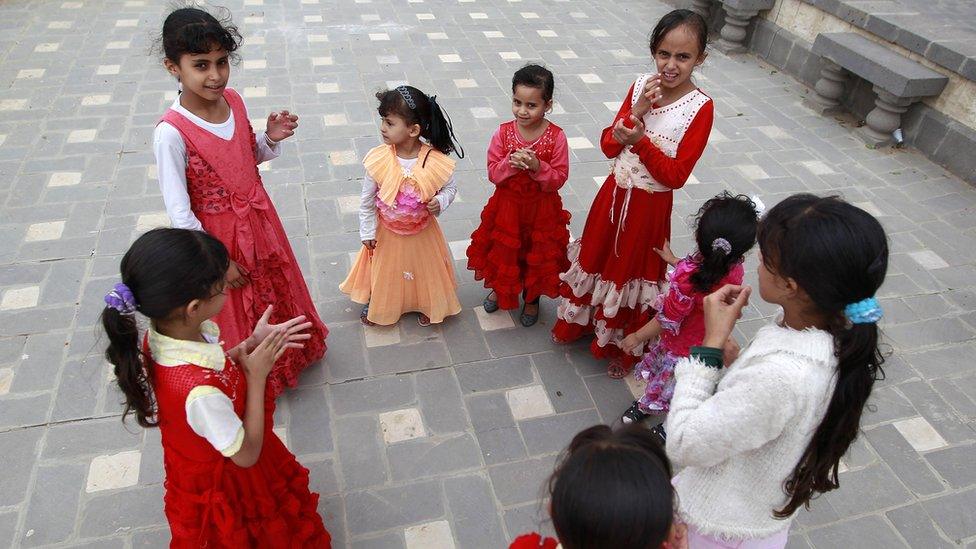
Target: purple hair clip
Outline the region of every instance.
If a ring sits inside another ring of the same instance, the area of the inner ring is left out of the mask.
[[[134,296],[128,286],[121,282],[114,285],[112,290],[105,295],[104,300],[107,306],[118,311],[121,315],[133,315],[136,311],[137,306]]]
[[[711,246],[713,250],[720,251],[725,255],[729,255],[732,251],[732,247],[729,241],[720,237],[713,240]]]

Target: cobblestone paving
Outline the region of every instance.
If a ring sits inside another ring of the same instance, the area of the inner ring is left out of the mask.
[[[263,173],[331,334],[327,359],[304,373],[300,387],[283,397],[275,421],[289,446],[312,471],[313,488],[322,494],[321,512],[339,547],[498,548],[520,532],[547,527],[539,501],[543,480],[573,433],[596,422],[612,422],[631,400],[634,386],[611,380],[580,346],[554,347],[547,337],[555,311],[546,301],[539,326],[523,330],[505,312],[487,316],[480,307],[484,291],[463,268],[463,250],[489,192],[483,157],[492,130],[508,116],[511,72],[529,60],[543,60],[558,75],[555,121],[565,128],[572,146],[572,175],[563,192],[576,236],[608,165],[595,145],[631,81],[647,67],[646,34],[668,7],[654,0],[627,1],[371,0],[245,0],[228,2],[247,44],[230,83],[245,95],[256,126],[273,109],[288,108],[303,116],[299,133]],[[7,1],[0,6],[0,446],[5,464],[0,480],[0,546],[163,547],[169,538],[162,510],[162,469],[159,433],[121,425],[119,400],[94,334],[101,296],[117,278],[119,256],[139,232],[166,223],[149,144],[153,125],[175,95],[175,85],[146,50],[164,9],[155,1]],[[971,359],[976,350],[976,191],[913,151],[868,151],[841,122],[816,116],[799,104],[805,89],[748,56],[731,58],[712,52],[698,81],[715,98],[717,118],[709,147],[688,186],[676,193],[675,250],[689,250],[688,216],[705,199],[726,188],[762,196],[768,205],[793,192],[839,193],[881,218],[891,234],[893,253],[883,296],[886,335],[894,350],[857,442],[845,460],[840,490],[818,500],[794,524],[790,548],[976,547],[976,382]],[[441,218],[458,266],[464,312],[440,326],[422,330],[411,317],[393,328],[362,329],[355,308],[336,290],[358,245],[356,206],[362,155],[377,142],[373,91],[406,80],[439,97],[452,115],[470,157],[460,163],[461,199]],[[749,338],[773,310],[757,302],[737,328],[740,339]]]

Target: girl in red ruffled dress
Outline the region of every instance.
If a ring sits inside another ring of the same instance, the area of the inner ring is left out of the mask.
[[[485,312],[492,313],[499,309],[518,308],[520,295],[524,301],[519,323],[528,328],[538,321],[540,296],[558,297],[559,274],[569,268],[567,256],[569,213],[563,209],[558,191],[568,179],[569,163],[567,139],[561,128],[544,117],[552,106],[554,75],[544,67],[529,64],[517,71],[512,80],[513,95],[512,108],[515,120],[502,124],[493,136],[488,151],[488,177],[497,187],[481,214],[482,224],[473,232],[467,253],[469,267],[491,292],[483,301]]]
[[[123,418],[133,411],[141,427],[160,427],[165,474],[164,508],[172,533],[171,548],[329,548],[330,537],[317,513],[318,495],[310,492],[308,470],[301,466],[273,431],[274,398],[267,390],[271,368],[287,349],[299,350],[311,339],[307,331],[313,325],[300,316],[276,325],[268,323],[273,308],[269,307],[242,343],[225,351],[218,326],[208,319],[217,315],[227,300],[225,280],[230,263],[227,247],[207,232],[163,227],[149,231],[138,238],[121,260],[121,281],[106,296],[101,320],[109,341],[105,356],[113,365],[118,384],[126,399]],[[149,318],[149,328],[140,340],[136,312]]]
[[[707,31],[705,20],[691,11],[678,9],[664,15],[653,31],[650,44],[658,73],[640,76],[630,89],[612,125],[603,131],[601,145],[604,154],[615,161],[611,173],[592,203],[581,239],[569,247],[570,268],[561,276],[559,316],[551,335],[556,343],[570,342],[592,332],[595,336],[590,348],[593,356],[610,359],[608,375],[621,379],[640,358],[640,352],[620,348],[622,339],[649,321],[666,272],[666,265],[654,250],[670,239],[673,190],[683,187],[706,145],[713,121],[713,101],[691,82],[692,69],[704,62]]]
[[[241,40],[235,27],[223,25],[209,13],[196,8],[184,8],[173,11],[164,22],[161,42],[167,70],[181,83],[181,92],[154,131],[154,145],[159,183],[173,227],[202,230],[220,239],[230,252],[228,303],[216,318],[226,345],[233,346],[244,340],[270,303],[276,304],[272,320],[276,322],[303,314],[312,323],[311,338],[302,350],[288,350],[270,376],[270,392],[276,396],[286,387],[295,387],[300,371],[325,356],[327,329],[318,316],[296,258],[280,220],[258,173],[257,165],[280,155],[280,141],[294,134],[298,117],[285,111],[270,114],[266,131],[255,137],[242,97],[226,86],[230,75],[229,62]]]

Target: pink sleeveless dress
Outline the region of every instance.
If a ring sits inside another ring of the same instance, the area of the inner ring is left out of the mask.
[[[325,355],[328,330],[319,318],[299,266],[280,220],[258,173],[255,151],[255,137],[242,99],[234,90],[226,89],[224,95],[236,122],[232,140],[225,140],[198,126],[176,111],[169,109],[161,119],[177,129],[185,142],[188,160],[186,176],[191,208],[206,232],[218,238],[227,247],[231,259],[249,271],[250,284],[238,289],[227,288],[228,298],[223,309],[216,318],[226,348],[233,347],[248,336],[268,305],[274,305],[270,323],[278,323],[303,314],[313,325],[309,332],[313,337],[304,343],[304,349],[289,349],[276,364],[269,379],[271,393],[276,396],[286,387],[295,387],[300,371]]]

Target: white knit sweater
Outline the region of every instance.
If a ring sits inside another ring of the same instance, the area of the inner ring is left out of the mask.
[[[800,331],[782,327],[779,315],[772,323],[762,328],[752,342],[732,365],[722,370],[708,367],[694,358],[683,359],[675,366],[676,386],[667,423],[667,452],[679,472],[674,479],[682,518],[704,534],[732,540],[763,538],[787,528],[790,522],[772,517],[788,500],[783,488],[825,413],[834,387],[836,364],[832,338],[827,332],[811,329]]]

